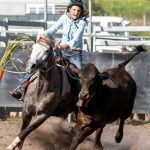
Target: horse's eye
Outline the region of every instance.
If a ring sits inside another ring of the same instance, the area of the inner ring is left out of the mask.
[[[47,48],[46,53],[49,53],[49,49],[48,50]]]

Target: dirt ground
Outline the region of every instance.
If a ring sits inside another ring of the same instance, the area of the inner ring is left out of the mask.
[[[65,121],[59,118],[52,117],[49,119],[37,129],[30,134],[26,139],[24,143],[23,150],[68,150],[70,142],[71,142],[70,126],[67,121]],[[124,129],[124,136],[122,141],[120,144],[116,144],[114,138],[115,135],[118,128],[118,125],[114,123],[106,126],[102,135],[102,143],[104,147],[104,150],[150,150],[150,139],[150,122],[145,123],[141,122],[134,122],[130,123],[126,123]],[[21,118],[17,117],[19,118],[10,118],[6,120],[0,120],[0,150],[4,150],[12,141],[15,138],[19,131],[21,127]],[[95,148],[93,146],[93,140],[94,134],[90,135],[92,136],[87,137],[84,141],[77,149],[78,150],[99,150]]]

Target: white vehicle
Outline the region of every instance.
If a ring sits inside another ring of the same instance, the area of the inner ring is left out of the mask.
[[[99,27],[97,26],[102,27],[106,27],[121,26],[126,26],[130,24],[130,22],[126,20],[125,21],[122,17],[110,16],[92,16],[92,21],[93,33],[94,31],[94,27]],[[119,33],[113,32],[115,33],[108,33],[112,35],[112,34],[117,35],[123,35],[128,36],[129,33],[127,32]],[[102,32],[101,30],[101,34],[105,34]]]
[[[130,24],[130,22],[126,20],[125,21],[122,17],[110,16],[92,16],[92,33],[95,35],[99,35],[94,37],[93,38],[93,52],[97,51],[100,52],[120,52],[127,47],[123,46],[100,46],[105,44],[101,44],[101,42],[104,43],[106,39],[107,40],[113,40],[115,39],[120,40],[118,39],[123,40],[123,39],[127,40],[129,36],[129,32],[109,32],[103,31],[103,28],[108,27],[115,27],[126,26]]]

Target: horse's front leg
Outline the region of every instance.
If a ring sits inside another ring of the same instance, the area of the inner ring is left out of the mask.
[[[22,115],[22,126],[20,132],[20,133],[29,126],[30,123],[32,118],[32,115],[28,113],[25,113],[27,112],[23,110]],[[14,139],[14,141],[5,149],[7,150],[11,150],[15,149],[16,145],[17,145],[19,150],[21,150],[23,145],[23,140],[22,142],[18,136]]]
[[[31,113],[27,113],[25,109],[25,112],[23,109],[22,117],[22,121],[23,121],[21,129],[21,131],[25,129],[29,126],[30,123],[32,118],[32,114]],[[18,149],[21,150],[23,146],[24,141],[21,141],[18,146]]]
[[[19,145],[25,140],[25,139],[27,135],[28,135],[34,130],[42,124],[49,116],[46,114],[42,114],[38,116],[37,116],[33,123],[23,130],[21,130],[17,137],[15,139],[6,149],[9,150],[13,150],[18,147],[18,148],[22,148],[20,150],[23,148]]]

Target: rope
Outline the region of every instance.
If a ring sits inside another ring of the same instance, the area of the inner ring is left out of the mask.
[[[40,71],[46,73],[47,72],[53,68],[55,64],[55,60],[54,63],[46,70],[39,68]]]
[[[73,76],[67,68],[67,67],[61,59],[63,66],[63,67],[67,72],[69,76],[73,79],[77,80],[81,80],[80,79]],[[62,66],[61,64],[60,66]],[[58,64],[57,63],[57,65],[58,65]]]
[[[9,61],[13,64],[11,65],[18,71],[12,71],[5,69],[4,68],[4,72],[6,72],[14,74],[20,74],[18,75],[23,76],[21,74],[27,73],[25,72],[20,72],[15,64],[12,60],[12,59],[8,61],[7,64]],[[1,64],[0,63],[0,68],[2,68]],[[16,59],[19,60],[21,59]],[[13,59],[14,59],[14,58],[13,57]],[[20,60],[20,62],[21,62],[21,61]]]
[[[27,72],[23,72],[13,71],[7,70],[5,69],[4,71],[9,73],[16,74],[23,74]]]

